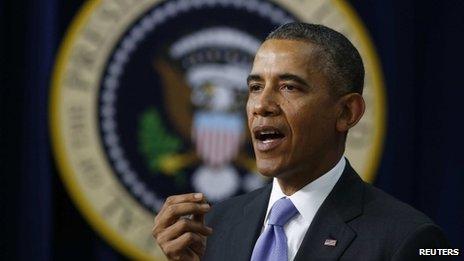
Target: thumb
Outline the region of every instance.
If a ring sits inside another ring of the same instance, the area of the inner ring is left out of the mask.
[[[203,224],[205,223],[205,214],[194,214],[192,220],[193,218],[193,221],[199,222]],[[210,205],[206,198],[204,198],[201,202],[201,204],[208,204]]]

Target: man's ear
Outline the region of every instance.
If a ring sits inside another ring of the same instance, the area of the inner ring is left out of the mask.
[[[337,131],[341,132],[345,132],[357,124],[363,115],[365,110],[365,103],[363,98],[360,94],[356,93],[349,93],[340,98],[339,103],[341,109],[338,117],[336,125]]]

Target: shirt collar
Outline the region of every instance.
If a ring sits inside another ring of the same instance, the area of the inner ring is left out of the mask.
[[[309,223],[311,222],[320,206],[333,188],[342,174],[346,164],[346,160],[343,156],[338,163],[330,170],[315,180],[311,182],[289,197],[292,202],[305,221]],[[267,221],[269,212],[275,202],[281,198],[287,197],[282,191],[280,186],[278,183],[277,178],[274,178],[267,211],[266,214],[265,221]]]

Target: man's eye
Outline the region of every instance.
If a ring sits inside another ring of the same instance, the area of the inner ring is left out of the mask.
[[[286,84],[282,85],[281,89],[291,91],[297,90],[297,89],[296,87],[292,85],[291,85]]]
[[[249,91],[252,92],[259,91],[261,88],[261,86],[257,84],[250,84],[249,87]]]

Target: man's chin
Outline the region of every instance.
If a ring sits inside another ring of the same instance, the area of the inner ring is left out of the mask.
[[[278,176],[279,172],[280,173],[279,169],[281,169],[277,166],[276,166],[275,162],[263,162],[257,161],[257,169],[260,174],[266,177],[271,178]]]

